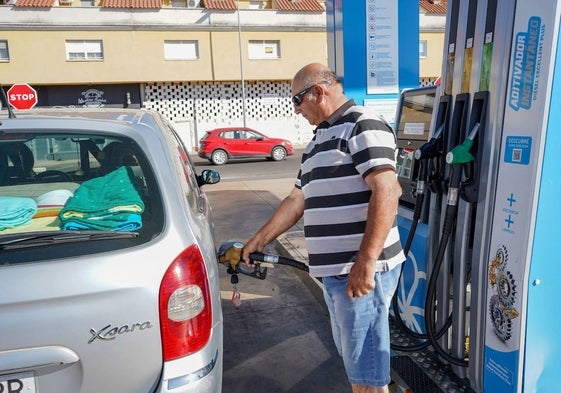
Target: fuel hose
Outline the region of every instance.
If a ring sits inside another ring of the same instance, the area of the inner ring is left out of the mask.
[[[412,221],[404,247],[404,253],[407,259],[421,215],[426,193],[426,186],[428,178],[428,168],[429,160],[443,155],[441,141],[444,128],[443,123],[436,131],[431,139],[415,151],[415,159],[419,164],[419,168],[416,193],[416,201]],[[404,346],[393,343],[391,343],[391,348],[395,350],[406,352],[415,352],[426,348],[430,345],[427,334],[416,332],[408,327],[403,320],[399,311],[399,286],[392,299],[395,320],[401,331],[410,337],[419,340],[425,340],[418,343]],[[446,323],[435,335],[438,339],[446,332],[451,325],[452,319],[450,315]],[[401,265],[400,281],[404,270],[406,261]]]
[[[430,345],[427,334],[416,332],[408,327],[403,320],[399,311],[398,288],[392,298],[392,304],[394,312],[394,318],[401,331],[410,337],[419,340],[425,340],[415,344],[405,345],[401,345],[394,343],[389,344],[393,350],[405,352],[415,352],[426,348]],[[425,196],[425,187],[427,174],[428,160],[423,159],[419,161],[419,173],[417,186],[416,201],[412,222],[404,248],[404,253],[407,258],[410,249],[421,214]],[[436,334],[438,340],[448,329],[452,324],[451,314],[446,323]],[[405,264],[404,262],[401,267],[400,280],[404,270]]]
[[[438,342],[439,337],[435,331],[435,314],[432,305],[433,305],[437,286],[437,280],[445,255],[445,251],[454,228],[457,216],[459,193],[463,165],[474,161],[474,156],[469,152],[480,129],[480,123],[475,123],[468,136],[463,143],[457,146],[446,155],[446,161],[450,166],[450,182],[441,239],[438,249],[434,267],[428,285],[424,316],[428,340],[436,352],[445,360],[452,364],[463,367],[468,367],[468,361],[453,356],[440,346]]]
[[[308,272],[309,272],[309,267],[304,263],[291,258],[286,257],[272,254],[268,254],[259,252],[254,252],[249,254],[249,259],[252,261],[262,262],[276,264],[291,266],[291,267]]]
[[[459,187],[461,176],[461,171],[459,166],[455,165],[451,167],[451,178],[442,232],[442,236],[439,245],[433,270],[428,283],[424,314],[427,337],[430,344],[441,357],[449,363],[463,367],[467,367],[468,363],[466,360],[457,358],[451,355],[439,345],[438,340],[441,336],[435,330],[435,316],[433,307],[439,273],[444,259],[446,249],[455,224],[458,206]]]

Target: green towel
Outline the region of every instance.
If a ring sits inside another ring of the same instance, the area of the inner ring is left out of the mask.
[[[124,213],[134,213],[136,214],[144,212],[144,204],[140,196],[133,183],[134,175],[130,167],[124,165],[102,177],[85,181],[74,191],[74,196],[69,199],[58,215],[63,225],[68,219],[86,224],[91,220],[96,221],[106,219],[110,220],[113,215],[118,216]]]

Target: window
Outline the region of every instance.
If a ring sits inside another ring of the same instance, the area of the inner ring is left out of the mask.
[[[422,58],[426,58],[427,56],[427,41],[425,40],[421,40],[419,43],[419,57]]]
[[[10,59],[7,40],[0,40],[0,61],[9,61]]]
[[[250,1],[249,4],[248,8],[251,9],[263,9],[264,7],[263,2],[261,1]]]
[[[199,54],[198,41],[194,40],[165,40],[164,43],[164,56],[165,60],[195,60],[199,59]]]
[[[250,40],[248,47],[248,54],[250,59],[276,59],[280,58],[280,41],[276,40],[264,41]]]
[[[66,48],[67,60],[84,60],[88,61],[99,60],[103,60],[103,46],[101,40],[66,40]]]

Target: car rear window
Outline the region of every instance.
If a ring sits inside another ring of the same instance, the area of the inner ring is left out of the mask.
[[[163,228],[161,197],[154,175],[146,155],[132,139],[98,135],[43,133],[11,136],[9,140],[0,140],[0,259],[10,262],[21,262],[107,251],[135,246],[154,238]]]

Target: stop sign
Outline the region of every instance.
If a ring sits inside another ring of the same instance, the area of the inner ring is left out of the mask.
[[[20,110],[33,108],[38,102],[37,93],[31,86],[27,84],[14,84],[7,92],[9,104],[14,108]]]

